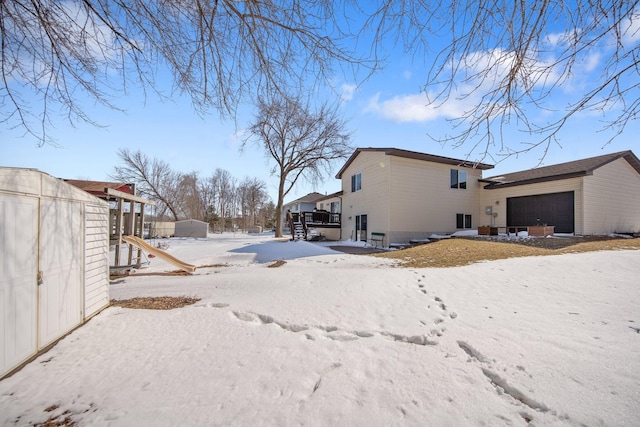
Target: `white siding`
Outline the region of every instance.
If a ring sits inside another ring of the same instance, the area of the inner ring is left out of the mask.
[[[482,175],[482,170],[399,157],[392,157],[391,164],[390,214],[391,220],[389,231],[390,242],[400,242],[418,238],[425,238],[434,233],[451,233],[456,231],[456,214],[472,215],[472,228],[476,227],[480,219],[479,214],[480,188],[478,181]],[[467,171],[467,189],[452,189],[450,183],[450,170]]]
[[[0,377],[37,352],[37,247],[38,225],[38,198],[28,197],[0,193],[0,263]]]
[[[606,234],[616,232],[640,232],[640,175],[623,159],[619,159],[593,171],[593,175],[584,178],[584,234]]]
[[[85,204],[85,262],[84,313],[85,319],[90,317],[109,304],[109,277],[109,256],[108,251],[109,247],[108,236],[108,205],[97,205]]]
[[[34,170],[13,168],[0,168],[0,191],[10,192],[28,195],[34,195],[38,196],[41,194],[40,173]]]
[[[343,193],[342,212],[342,239],[355,239],[355,215],[367,215],[367,226],[368,238],[372,232],[388,232],[390,220],[389,215],[389,177],[390,157],[380,152],[372,152],[362,151],[342,174],[342,189]],[[361,173],[362,181],[361,191],[351,192],[351,176],[357,173]]]
[[[343,205],[342,209],[343,239],[352,238],[355,227],[355,215],[367,214],[368,234],[372,232],[385,232],[385,244],[407,242],[412,239],[423,239],[434,233],[451,233],[456,231],[456,214],[472,215],[472,227],[475,228],[482,219],[480,215],[480,186],[478,182],[482,175],[481,170],[395,156],[389,156],[381,152],[372,152],[362,151],[342,174]],[[450,173],[451,169],[467,172],[467,189],[450,189]],[[351,176],[357,173],[362,173],[362,190],[357,192],[351,193]]]
[[[0,251],[0,261],[0,335],[2,347],[0,358],[0,377],[46,346],[81,324],[85,318],[108,304],[108,203],[49,175],[36,170],[0,167]],[[42,272],[41,285],[37,283],[38,271]]]
[[[40,269],[43,278],[42,283],[38,288],[39,294],[39,320],[38,341],[40,350],[77,326],[82,322],[82,302],[83,272],[82,263],[84,250],[82,204],[67,200],[42,198],[40,204],[41,208],[40,227]]]

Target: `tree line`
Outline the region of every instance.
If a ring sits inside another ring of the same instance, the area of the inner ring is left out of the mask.
[[[175,170],[165,161],[150,157],[140,151],[131,151],[125,147],[117,152],[123,164],[114,168],[111,178],[119,182],[136,184],[136,195],[155,201],[157,205],[151,216],[160,221],[167,220],[176,221],[186,219],[193,219],[208,222],[212,230],[246,229],[258,225],[266,229],[272,229],[276,223],[275,207],[267,193],[265,182],[257,178],[245,177],[240,181],[227,170],[217,168],[210,176],[202,176],[196,171],[185,173]]]

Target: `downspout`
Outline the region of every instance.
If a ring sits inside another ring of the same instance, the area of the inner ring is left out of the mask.
[[[342,196],[339,196],[340,204],[340,211],[341,219],[340,224],[339,241],[343,240],[342,239],[342,230],[344,218],[342,214],[343,210],[343,200]]]

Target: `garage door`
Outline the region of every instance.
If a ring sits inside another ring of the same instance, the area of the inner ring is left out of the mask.
[[[521,226],[536,225],[537,223],[551,225],[555,226],[555,232],[560,233],[573,233],[575,229],[574,226],[574,191],[566,192],[519,197],[507,198],[507,226]]]

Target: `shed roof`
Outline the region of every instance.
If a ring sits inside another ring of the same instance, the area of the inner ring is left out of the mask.
[[[107,188],[134,195],[133,184],[119,183],[114,182],[94,181],[84,180],[64,179],[65,182],[96,196],[104,199],[107,195],[104,188]]]
[[[590,175],[597,169],[613,161],[623,158],[640,174],[640,161],[631,150],[618,152],[574,161],[516,172],[482,179],[481,181],[489,184],[483,188],[492,189],[558,180]]]
[[[206,222],[194,219],[187,219],[183,220],[175,221],[175,224],[185,224],[185,226],[188,222],[190,224],[203,225],[208,226],[208,223]]]
[[[44,196],[65,199],[80,200],[95,203],[103,203],[93,195],[47,173],[37,169],[29,168],[0,167],[0,190],[3,191],[19,193],[27,195]]]
[[[349,166],[361,152],[380,152],[386,155],[413,159],[450,165],[460,167],[474,168],[482,170],[492,169],[495,166],[483,163],[440,156],[424,153],[395,148],[370,148],[357,148],[339,171],[336,176],[337,179],[341,179],[342,175]]]

